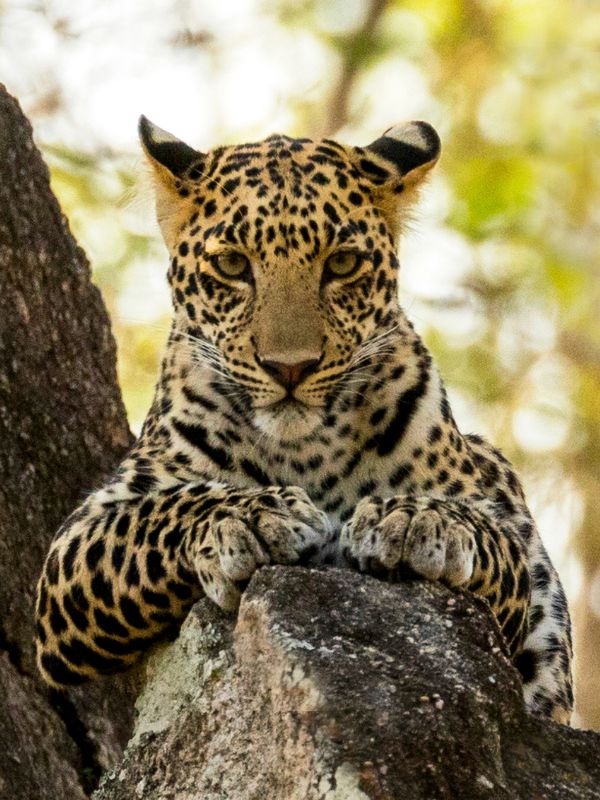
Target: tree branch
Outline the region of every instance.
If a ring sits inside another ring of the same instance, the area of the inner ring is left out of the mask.
[[[187,800],[323,800],[429,800],[462,798],[495,800],[593,798],[600,784],[599,735],[567,728],[529,716],[524,709],[520,678],[508,659],[495,621],[486,604],[467,593],[452,593],[439,585],[419,581],[391,585],[349,571],[272,567],[259,570],[244,595],[236,623],[205,600],[195,606],[182,629],[179,640],[150,659],[147,685],[139,700],[135,734],[122,764],[104,780],[94,800],[118,800],[183,797]]]
[[[325,120],[318,126],[317,137],[327,137],[332,135],[348,122],[350,97],[361,66],[362,58],[361,54],[368,48],[373,39],[377,25],[389,4],[389,0],[371,0],[363,21],[359,28],[349,37],[345,40],[342,50],[342,67],[336,84],[333,90],[329,101],[326,105],[327,113]]]

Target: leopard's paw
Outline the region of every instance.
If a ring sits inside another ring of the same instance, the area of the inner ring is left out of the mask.
[[[197,555],[196,566],[203,589],[210,598],[224,609],[233,610],[239,603],[241,587],[261,565],[308,563],[321,549],[332,535],[331,527],[327,516],[317,509],[303,490],[295,486],[249,493],[237,498],[235,503],[225,503],[212,513],[207,536]]]
[[[393,579],[403,572],[412,572],[431,580],[439,580],[450,586],[462,586],[468,583],[473,574],[475,551],[474,532],[468,522],[462,520],[453,507],[429,498],[393,498],[389,500],[369,497],[359,502],[352,517],[344,526],[341,533],[341,546],[343,558],[363,571]]]

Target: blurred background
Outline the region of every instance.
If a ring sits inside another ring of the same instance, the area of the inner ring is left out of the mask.
[[[75,234],[88,255],[110,311],[119,348],[120,378],[132,428],[138,432],[149,404],[169,323],[170,301],[165,279],[167,256],[156,226],[135,131],[140,112],[200,149],[256,139],[277,131],[294,135],[331,136],[365,146],[395,122],[413,118],[430,120],[443,138],[443,156],[401,249],[401,302],[437,358],[463,430],[481,432],[506,451],[521,472],[545,542],[566,586],[575,622],[577,666],[577,725],[600,728],[600,4],[595,0],[239,0],[217,3],[212,0],[103,0],[0,0],[0,77],[21,103],[51,170],[53,186]]]

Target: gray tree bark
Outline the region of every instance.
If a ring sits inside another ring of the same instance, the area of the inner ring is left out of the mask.
[[[122,763],[105,777],[93,800],[597,800],[600,796],[600,734],[572,729],[530,716],[524,708],[520,677],[509,661],[496,621],[484,602],[467,593],[452,593],[440,585],[419,581],[391,585],[349,571],[270,567],[258,571],[243,596],[237,622],[204,600],[195,606],[183,626],[178,640],[149,659],[147,685],[138,700],[135,730]]]
[[[133,693],[130,680],[114,680],[76,691],[65,698],[49,692],[37,678],[33,654],[33,607],[37,580],[48,546],[60,522],[121,458],[132,441],[116,379],[116,353],[107,313],[98,289],[91,282],[88,262],[73,238],[49,185],[49,173],[33,142],[31,128],[15,100],[0,85],[0,800],[83,799],[96,784],[100,772],[115,763],[130,730]]]

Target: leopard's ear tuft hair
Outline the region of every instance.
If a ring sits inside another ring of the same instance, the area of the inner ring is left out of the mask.
[[[440,139],[434,128],[428,123],[421,121],[413,121],[407,123],[395,125],[389,129],[380,137],[366,147],[367,151],[374,153],[395,167],[404,184],[417,184],[435,164],[439,157],[441,149]]]
[[[172,175],[179,178],[184,178],[191,165],[203,159],[203,154],[193,148],[153,123],[143,115],[139,119],[138,129],[141,142],[147,156],[153,166],[166,169]]]

